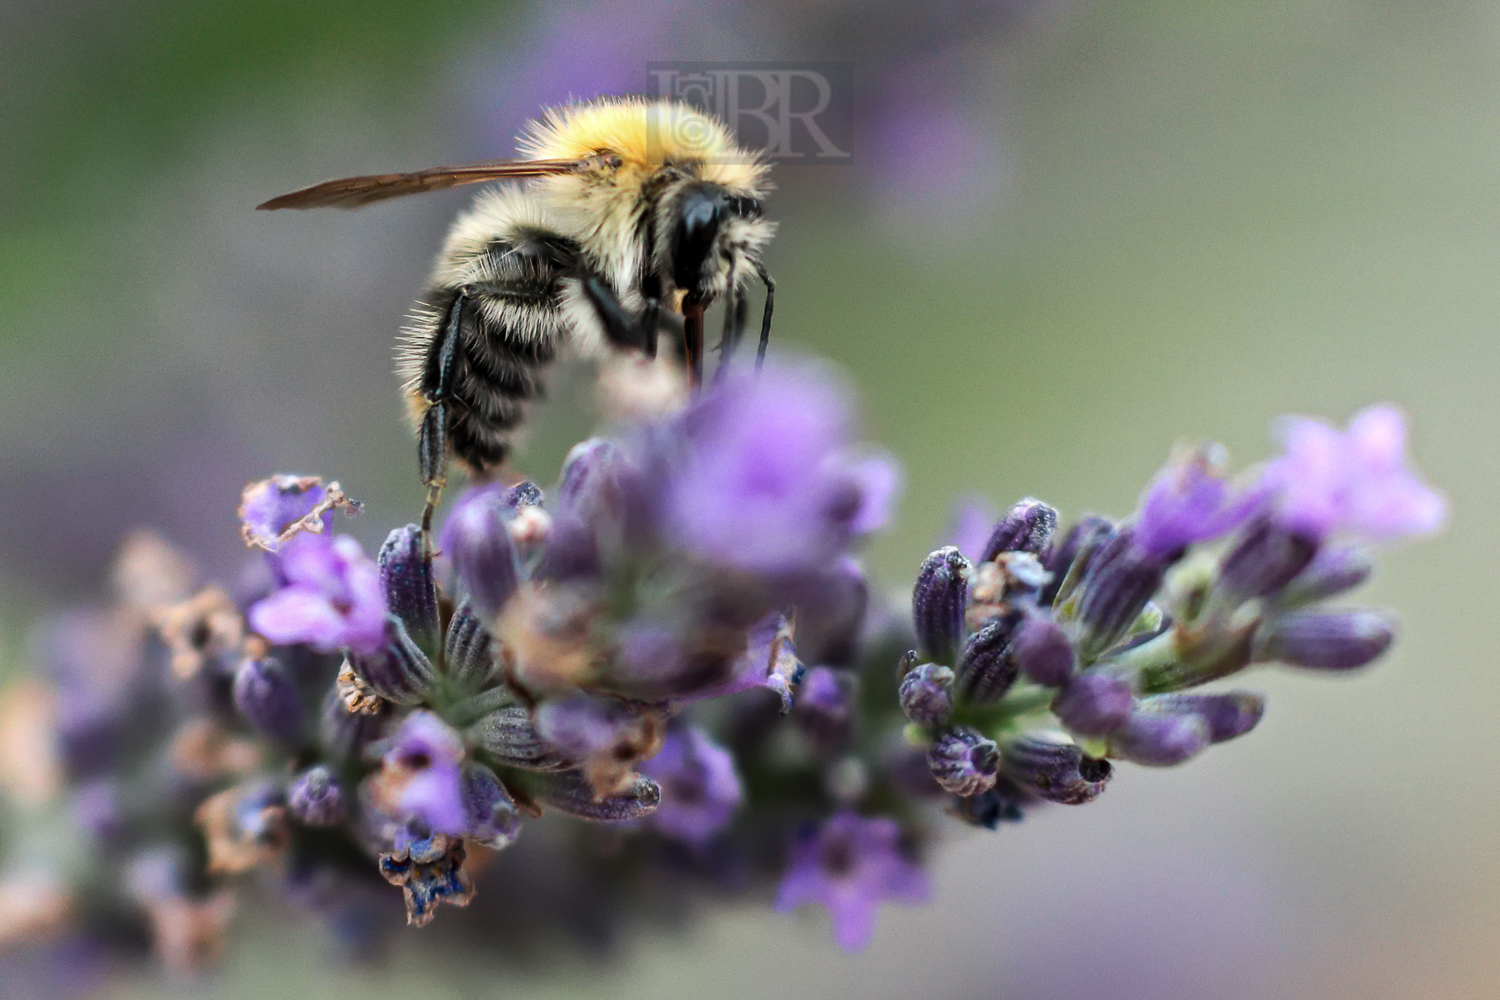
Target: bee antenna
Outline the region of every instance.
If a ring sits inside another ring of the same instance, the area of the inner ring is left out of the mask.
[[[762,366],[768,347],[774,301],[775,284],[760,261],[756,261],[754,265],[757,275],[766,288],[766,293],[756,364],[758,370]]]

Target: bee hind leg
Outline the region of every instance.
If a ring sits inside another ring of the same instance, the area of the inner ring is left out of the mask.
[[[454,299],[440,338],[430,356],[427,384],[424,388],[423,398],[427,405],[419,429],[419,464],[421,480],[428,491],[421,524],[423,535],[430,548],[432,518],[446,480],[448,450],[447,427],[450,397],[455,376],[457,349],[461,335],[461,318],[468,297],[461,291]]]

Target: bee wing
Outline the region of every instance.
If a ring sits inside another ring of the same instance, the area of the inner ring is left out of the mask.
[[[535,177],[572,172],[587,160],[539,159],[535,160],[505,160],[432,168],[414,172],[358,176],[327,181],[274,198],[256,206],[261,210],[294,209],[329,207],[353,208],[388,199],[417,193],[494,180]]]

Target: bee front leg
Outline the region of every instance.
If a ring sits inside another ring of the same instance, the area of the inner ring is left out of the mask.
[[[449,404],[456,367],[457,348],[461,337],[461,319],[467,296],[462,290],[455,298],[440,336],[430,356],[428,371],[430,377],[422,395],[427,405],[419,430],[419,464],[422,481],[428,492],[422,520],[422,531],[430,546],[431,522],[446,479],[447,455],[447,424]]]
[[[656,357],[660,306],[659,300],[648,296],[644,316],[638,319],[630,315],[608,284],[597,274],[584,272],[579,279],[582,290],[600,322],[607,340],[618,348],[641,350],[649,358]]]

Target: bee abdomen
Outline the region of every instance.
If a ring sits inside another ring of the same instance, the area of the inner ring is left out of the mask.
[[[480,472],[504,460],[513,431],[524,421],[527,406],[545,395],[544,370],[555,358],[565,333],[560,284],[566,258],[561,236],[536,233],[523,239],[495,239],[476,258],[452,262],[444,281],[428,290],[408,336],[402,368],[415,405],[422,411],[441,394],[447,406],[447,438],[453,456]],[[460,293],[464,298],[453,365],[444,390],[436,345]]]

